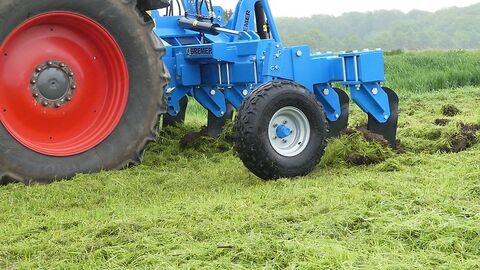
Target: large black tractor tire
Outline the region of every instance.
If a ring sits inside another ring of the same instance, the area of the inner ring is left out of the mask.
[[[257,176],[265,180],[273,180],[281,178],[288,178],[307,175],[312,172],[321,159],[324,153],[328,136],[328,125],[323,107],[313,94],[303,87],[291,81],[278,80],[262,85],[251,94],[243,103],[239,110],[234,129],[235,148],[246,167]]]
[[[61,38],[66,38],[70,35],[83,35],[73,23],[60,19],[59,14],[69,20],[89,21],[88,25],[99,32],[85,33],[85,39],[95,43],[108,60],[113,56],[97,41],[109,35],[123,56],[122,61],[124,74],[128,74],[128,79],[122,78],[125,83],[126,95],[123,105],[124,109],[117,112],[118,120],[109,122],[112,127],[110,132],[96,143],[89,141],[91,147],[71,146],[77,150],[66,150],[61,153],[56,153],[54,147],[48,146],[45,151],[40,149],[41,145],[21,140],[34,136],[30,133],[23,134],[14,128],[22,127],[31,130],[29,126],[22,126],[22,121],[30,121],[27,115],[15,122],[10,121],[7,115],[17,108],[9,107],[10,102],[16,102],[20,99],[14,95],[24,95],[23,91],[32,91],[31,86],[16,92],[11,92],[11,100],[0,101],[4,115],[0,128],[0,183],[14,182],[33,183],[50,183],[56,180],[68,179],[79,173],[92,173],[104,170],[120,169],[141,163],[146,145],[156,139],[160,115],[164,113],[163,90],[169,80],[169,75],[161,59],[164,53],[164,47],[152,31],[154,23],[146,13],[138,9],[136,0],[43,0],[39,1],[17,0],[1,0],[0,5],[0,49],[1,53],[0,66],[0,96],[4,95],[5,88],[12,83],[4,78],[17,76],[12,69],[6,68],[2,65],[18,54],[8,43],[20,42],[21,38],[12,34],[22,35],[21,29],[30,35],[36,33],[31,39],[38,38],[42,41],[41,30],[49,23],[44,20],[52,20],[51,35],[66,35]],[[71,102],[82,98],[82,91],[98,90],[105,91],[105,96],[109,95],[110,88],[88,90],[80,84],[81,80],[88,81],[89,70],[73,69],[79,81]],[[49,99],[44,105],[43,111],[57,118],[56,107],[67,112],[69,104],[51,104]],[[81,65],[81,63],[42,62],[51,60],[62,61],[62,59],[52,59],[46,55],[38,64],[51,65],[61,73],[61,68],[65,69],[65,65]],[[66,40],[61,40],[55,46],[43,49],[51,55],[57,52],[57,46],[65,46]],[[43,129],[35,130],[40,136],[58,128],[46,124]],[[73,128],[79,127],[76,121],[63,124],[66,130],[64,134],[69,134],[69,125]],[[36,93],[32,99],[36,106],[43,107]],[[106,68],[111,68],[115,63],[102,61]],[[92,108],[85,108],[85,114],[98,112]],[[69,45],[81,51],[74,41],[69,40]],[[32,65],[33,75],[41,69]],[[31,20],[39,25],[28,28]],[[92,55],[92,60],[103,61],[96,55]],[[113,87],[116,83],[113,79],[108,85]],[[92,95],[89,99],[95,101],[96,96]],[[98,80],[98,85],[107,85]],[[69,55],[69,51],[65,50],[64,54]],[[43,16],[43,20],[35,19]],[[98,124],[98,129],[104,128]]]

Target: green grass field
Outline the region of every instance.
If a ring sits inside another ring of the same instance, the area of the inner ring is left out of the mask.
[[[45,186],[25,186],[16,184],[0,187],[0,269],[480,269],[480,146],[475,140],[480,122],[480,52],[451,52],[447,53],[412,53],[389,56],[387,60],[389,86],[399,91],[402,100],[399,129],[402,151],[395,152],[363,139],[361,134],[355,133],[330,141],[325,158],[309,177],[263,182],[248,172],[234,153],[226,135],[219,140],[203,139],[188,149],[180,149],[178,141],[185,134],[199,129],[204,122],[204,112],[197,106],[191,106],[187,126],[162,131],[157,143],[150,146],[143,165],[122,171],[77,176],[71,181]],[[357,108],[352,111],[351,127],[361,126],[367,119]],[[443,116],[444,105],[453,105],[461,111],[455,116]],[[462,144],[466,144],[458,154],[448,151]],[[358,157],[363,157],[368,165],[358,165]]]

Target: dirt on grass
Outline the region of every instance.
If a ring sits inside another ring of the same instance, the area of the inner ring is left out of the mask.
[[[440,126],[447,126],[451,121],[452,120],[446,119],[436,119],[434,122],[435,125]]]
[[[445,116],[449,117],[453,117],[461,113],[460,109],[459,109],[455,106],[451,104],[447,104],[442,107],[442,114]]]
[[[444,153],[458,153],[466,150],[474,146],[478,141],[478,136],[477,134],[480,130],[480,124],[469,124],[461,123],[459,126],[459,130],[453,134],[448,138],[448,146],[443,147],[439,150]]]

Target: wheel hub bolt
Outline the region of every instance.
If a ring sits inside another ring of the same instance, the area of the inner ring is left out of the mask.
[[[282,140],[283,143],[287,143],[287,140],[285,139]]]

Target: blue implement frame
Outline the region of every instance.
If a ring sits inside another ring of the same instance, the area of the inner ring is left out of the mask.
[[[227,105],[231,104],[238,109],[246,97],[260,85],[278,79],[294,81],[311,91],[323,105],[327,117],[330,122],[335,122],[343,115],[339,96],[332,87],[334,83],[340,83],[350,89],[352,100],[379,123],[386,123],[391,115],[388,96],[382,87],[385,76],[383,51],[379,49],[340,53],[312,54],[308,46],[283,47],[268,0],[239,0],[234,13],[227,23],[224,23],[224,10],[217,6],[210,10],[205,6],[200,7],[203,16],[212,18],[212,22],[230,30],[238,31],[238,34],[220,33],[216,35],[189,30],[182,27],[178,21],[184,16],[161,16],[159,10],[151,12],[156,24],[154,31],[166,47],[166,53],[163,59],[171,75],[172,79],[165,93],[168,112],[173,117],[181,111],[180,101],[186,96],[194,97],[200,104],[217,117],[223,117],[227,111]],[[256,3],[261,2],[271,38],[265,39],[260,38],[255,20]],[[181,0],[186,17],[197,18],[195,0]]]

